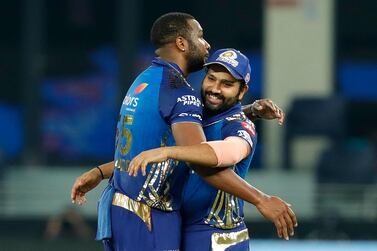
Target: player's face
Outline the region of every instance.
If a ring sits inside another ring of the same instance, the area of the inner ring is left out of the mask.
[[[203,81],[202,86],[202,90],[201,92],[206,111],[213,115],[220,113],[230,108],[240,101],[244,96],[247,91],[247,86],[241,90],[241,82],[233,77],[227,70],[226,68],[220,65],[211,65]]]
[[[186,56],[188,68],[189,72],[194,72],[199,70],[202,69],[204,64],[208,58],[209,54],[208,50],[210,49],[210,46],[208,42],[204,39],[203,34],[203,30],[198,21],[197,21],[193,19],[188,21],[189,25],[190,25],[192,30],[190,39],[188,40],[189,46]]]

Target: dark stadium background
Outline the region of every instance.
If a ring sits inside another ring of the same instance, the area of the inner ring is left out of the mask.
[[[178,11],[190,13],[200,22],[213,51],[218,48],[233,47],[241,50],[251,58],[252,70],[252,85],[245,101],[249,102],[262,97],[268,97],[280,104],[287,114],[286,125],[280,128],[272,122],[256,122],[260,138],[247,180],[268,193],[274,193],[291,202],[301,223],[292,244],[303,245],[298,250],[308,250],[315,241],[333,240],[351,241],[365,250],[377,247],[377,241],[377,18],[377,2],[372,0],[287,0],[219,1],[79,0],[48,1],[44,0],[2,0],[0,4],[0,250],[101,250],[101,244],[94,242],[96,203],[100,188],[89,195],[87,205],[81,208],[70,205],[70,187],[77,175],[97,164],[111,161],[114,147],[115,126],[121,101],[128,87],[137,73],[150,63],[154,53],[149,41],[149,32],[154,19],[167,12]],[[330,30],[324,37],[317,37],[319,44],[325,44],[331,51],[317,57],[330,65],[329,72],[317,71],[329,81],[325,83],[301,82],[285,86],[285,79],[300,80],[300,63],[294,62],[288,51],[282,59],[287,64],[297,64],[297,70],[285,70],[281,88],[290,95],[283,96],[273,83],[278,76],[274,70],[280,65],[274,61],[275,48],[291,48],[293,59],[302,50],[310,56],[301,63],[304,67],[314,62],[316,44],[300,43],[293,49],[287,44],[291,36],[312,28],[311,23],[319,23],[318,27]],[[257,239],[255,250],[263,250],[264,244],[278,245],[284,248],[285,242],[278,243],[273,226],[262,219],[252,206],[246,206],[246,218],[252,239]],[[281,18],[303,18],[307,23],[284,26],[277,32],[274,14]],[[203,73],[199,71],[190,77],[191,83],[198,89]],[[329,23],[321,25],[322,6],[327,6]],[[293,246],[285,246],[287,250],[294,250]],[[304,90],[296,94],[295,88]],[[296,17],[297,12],[305,17]],[[331,246],[333,242],[324,242]]]

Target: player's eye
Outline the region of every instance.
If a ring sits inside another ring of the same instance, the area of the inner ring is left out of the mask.
[[[208,76],[208,79],[211,81],[215,81],[216,79],[212,76]]]

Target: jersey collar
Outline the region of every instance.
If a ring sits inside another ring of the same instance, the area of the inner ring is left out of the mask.
[[[169,62],[158,57],[155,57],[153,61],[152,60],[152,64],[164,66],[166,66],[170,68],[172,68],[178,72],[183,76],[184,76],[183,72],[178,65],[172,62]]]

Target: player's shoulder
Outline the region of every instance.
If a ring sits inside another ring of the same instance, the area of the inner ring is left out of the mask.
[[[185,77],[179,72],[176,70],[172,68],[165,67],[163,72],[162,81],[162,85],[170,89],[175,89],[179,90],[184,89],[195,91],[187,81]]]
[[[237,113],[236,113],[226,117],[225,120],[225,124],[238,124],[245,123],[251,126],[255,127],[253,122],[247,118],[245,114],[243,112],[239,112]]]
[[[163,79],[161,85],[161,94],[164,98],[169,99],[173,101],[174,99],[174,103],[181,103],[184,105],[194,105],[199,107],[203,106],[202,105],[201,99],[199,95],[190,85],[181,73],[171,68],[165,68],[166,73],[164,73]]]

